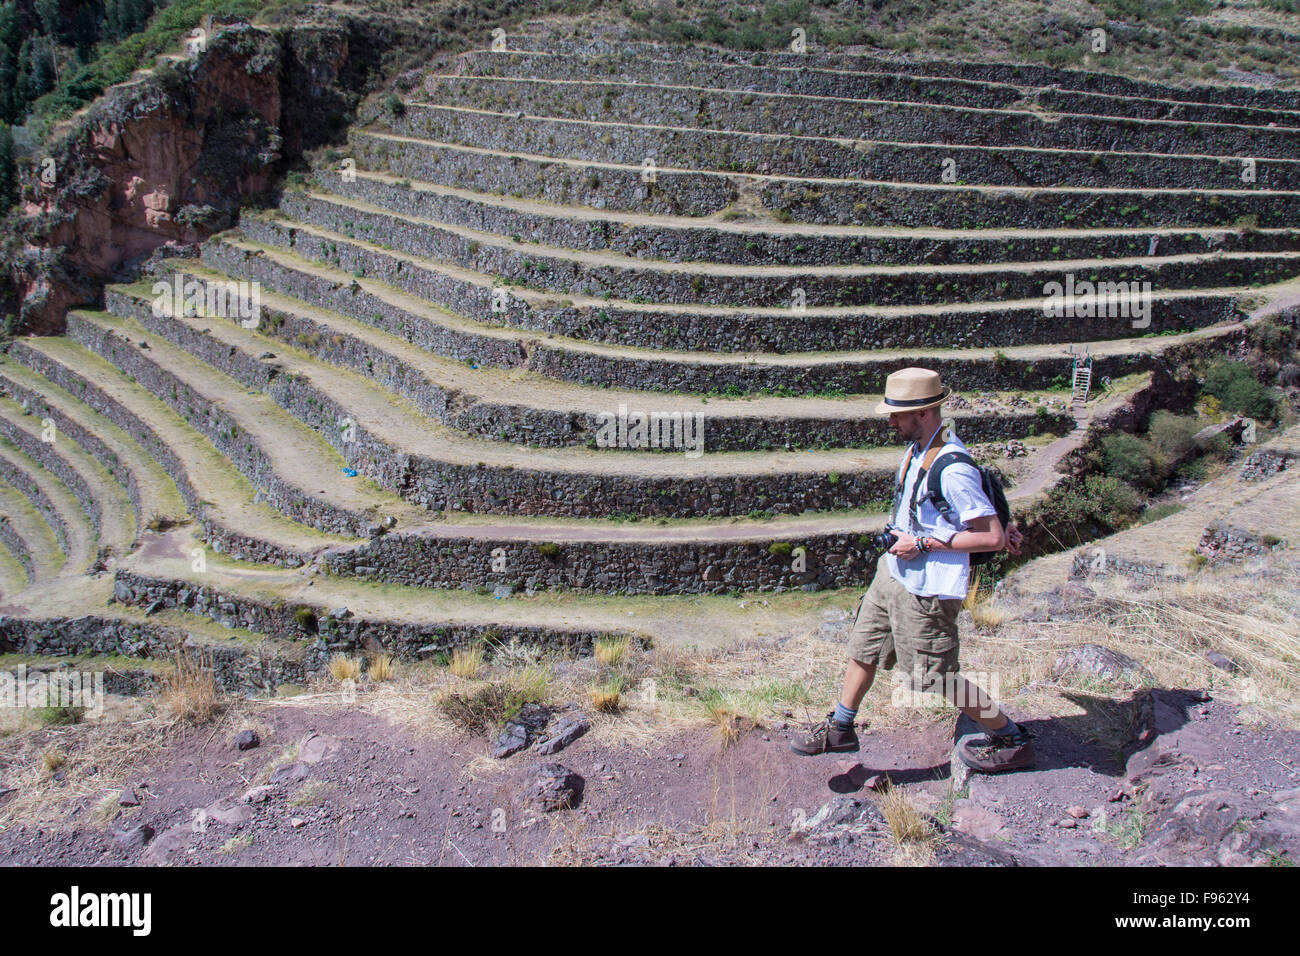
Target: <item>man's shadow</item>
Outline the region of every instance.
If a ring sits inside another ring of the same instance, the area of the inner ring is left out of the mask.
[[[1117,778],[1123,775],[1129,758],[1159,736],[1178,729],[1190,720],[1189,711],[1205,702],[1200,691],[1185,689],[1145,689],[1132,692],[1127,699],[1117,699],[1073,691],[1062,696],[1083,710],[1082,714],[1023,720],[1018,723],[1032,734],[1035,761],[1032,766],[996,774],[1007,776],[1083,766],[1100,775]],[[870,745],[867,737],[864,748],[868,756],[846,772],[837,773],[828,779],[828,787],[835,793],[858,793],[874,776],[893,785],[933,781],[951,776],[951,759],[928,767],[894,768],[874,766],[869,757]],[[963,736],[983,734],[983,728],[965,715],[958,715],[953,732],[954,749]]]

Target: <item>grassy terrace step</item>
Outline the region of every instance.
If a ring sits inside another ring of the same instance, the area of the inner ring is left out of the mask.
[[[30,577],[26,566],[9,544],[0,541],[0,607],[5,604],[15,595],[22,591],[29,583]]]
[[[95,601],[80,600],[70,593],[60,604],[23,617],[5,616],[0,625],[0,669],[12,669],[24,664],[30,672],[64,663],[82,670],[103,671],[106,692],[132,694],[150,691],[157,680],[171,670],[177,650],[183,648],[187,654],[202,653],[211,663],[218,684],[230,692],[273,690],[279,683],[300,683],[322,656],[300,643],[278,639],[237,627],[225,627],[205,615],[170,609],[146,611],[112,599],[113,582],[106,581],[109,606],[97,587]]]
[[[732,519],[724,523],[711,519],[628,523],[626,516],[612,521],[510,518],[455,513],[424,523],[408,521],[398,525],[402,533],[398,553],[427,551],[439,566],[421,571],[423,585],[458,588],[531,580],[540,588],[558,585],[596,587],[598,581],[619,581],[618,587],[641,591],[649,587],[644,572],[671,560],[675,567],[695,563],[700,570],[744,560],[739,569],[715,580],[691,579],[684,583],[685,592],[790,584],[791,564],[769,561],[771,542],[802,542],[838,554],[884,523],[879,514],[843,513],[779,519]],[[159,434],[174,436],[177,430],[164,420],[178,415],[160,404],[158,416],[150,418],[148,404],[129,394],[144,389],[89,351],[66,339],[44,337],[16,341],[11,354],[67,385],[113,420],[120,419],[119,406],[150,419]],[[152,534],[144,546],[125,560],[128,565],[148,570],[168,561],[188,567],[197,538],[184,526],[160,536]],[[324,553],[327,566],[350,578],[373,576],[377,571],[365,562],[384,559],[364,546],[356,556],[347,555],[349,542],[343,542]],[[23,604],[31,613],[51,616],[66,613],[67,594],[48,589],[40,594],[24,593]],[[288,527],[289,542],[278,543],[281,551],[290,551],[302,526],[278,519],[262,522],[254,530],[263,540]],[[194,468],[196,487],[207,495],[231,465],[218,462]],[[857,583],[862,567],[841,566],[832,580]],[[701,503],[699,514],[726,512],[721,501]],[[241,578],[261,573],[255,566],[235,561]],[[218,496],[216,507],[239,513]],[[124,392],[120,406],[104,396]],[[219,417],[213,428],[230,427],[230,422]],[[179,537],[170,549],[156,542]],[[193,453],[178,445],[188,461],[196,461]],[[216,553],[207,562],[229,560]],[[406,571],[384,572],[403,577]],[[177,402],[179,413],[189,404]],[[663,592],[666,584],[649,588]],[[464,560],[447,560],[454,553]]]
[[[62,569],[65,557],[57,537],[47,521],[23,494],[7,482],[0,482],[0,541],[20,567],[24,578],[22,587],[35,581],[53,577]],[[11,581],[10,590],[4,591],[6,598],[14,593]]]
[[[794,177],[930,184],[942,182],[945,161],[952,160],[954,181],[967,185],[1109,188],[1142,188],[1154,183],[1166,188],[1295,190],[1300,187],[1300,162],[1293,158],[1254,158],[1254,182],[1243,184],[1243,157],[1061,149],[967,144],[904,143],[839,134],[834,136],[711,129],[532,116],[441,105],[410,105],[397,117],[376,101],[362,108],[361,122],[411,137],[460,145],[599,163],[641,163],[650,155],[659,169],[688,169]]]
[[[1057,87],[1068,90],[1120,96],[1245,105],[1265,109],[1300,110],[1300,90],[1274,90],[1240,85],[1212,84],[1179,85],[1148,80],[1140,80],[1101,71],[1065,69],[1034,64],[967,62],[946,58],[929,60],[904,55],[848,54],[816,49],[807,53],[765,52],[751,53],[698,45],[676,45],[640,42],[576,42],[570,37],[511,36],[508,41],[510,51],[533,52],[556,52],[661,59],[672,61],[743,64],[763,67],[899,73],[917,77],[955,78],[1007,84],[1024,87]]]
[[[388,513],[409,519],[419,512],[366,478],[348,479],[343,473],[348,464],[326,442],[285,412],[271,397],[251,390],[166,341],[146,332],[137,322],[103,313],[73,312],[67,318],[68,337],[113,364],[176,409],[189,425],[204,434],[282,513],[317,529],[359,537]],[[148,349],[140,345],[147,337],[156,340]]]
[[[338,581],[339,604],[358,610],[346,594],[358,581],[401,585],[427,590],[488,589],[507,584],[517,590],[575,589],[628,594],[672,594],[848,586],[868,579],[876,557],[867,540],[884,525],[883,515],[838,514],[830,516],[671,524],[667,527],[593,522],[557,522],[488,524],[456,523],[389,532],[361,547],[325,552],[321,564],[330,576],[316,579],[315,600],[324,599],[323,583]],[[191,576],[185,544],[127,566],[126,571],[168,577]],[[249,586],[268,579],[266,568],[237,569],[239,579]],[[221,568],[222,562],[214,558],[205,575]],[[305,581],[281,576],[272,580]]]
[[[323,533],[288,519],[262,501],[264,496],[277,501],[284,490],[274,477],[255,488],[200,432],[186,424],[180,415],[114,366],[67,338],[40,337],[18,341],[0,365],[0,379],[7,387],[37,393],[60,415],[111,442],[118,428],[149,454],[170,476],[187,509],[199,519],[205,538],[217,551],[256,560],[295,565],[305,563],[321,548],[345,544],[349,539]]]
[[[94,529],[100,553],[119,556],[128,552],[132,546],[138,529],[145,522],[136,513],[135,506],[124,484],[66,434],[43,427],[42,421],[24,413],[23,406],[9,398],[0,397],[0,433],[54,476],[75,495]]]
[[[242,230],[254,234],[258,220],[271,220],[291,229],[305,224],[321,234],[346,240],[349,232],[421,257],[555,294],[691,305],[724,305],[769,308],[788,307],[802,289],[806,306],[915,305],[1033,298],[1050,282],[1064,282],[1068,273],[1095,283],[1147,282],[1162,289],[1259,285],[1300,275],[1300,252],[1232,252],[1110,260],[1089,256],[1083,259],[1020,263],[881,265],[838,264],[796,267],[648,261],[603,251],[577,251],[538,243],[522,246],[495,234],[405,216],[366,203],[323,194],[288,192],[276,212],[242,216]]]
[[[169,662],[110,655],[97,655],[15,654],[0,654],[0,670],[13,674],[25,674],[29,680],[34,674],[61,671],[75,671],[85,675],[82,679],[87,693],[93,693],[93,681],[102,679],[102,689],[107,695],[136,696],[153,692],[160,680],[172,670]],[[45,625],[51,629],[57,626],[53,621]],[[237,689],[222,683],[229,692]]]
[[[919,263],[966,264],[1051,260],[1129,258],[1152,254],[1179,255],[1214,251],[1235,252],[1293,251],[1300,247],[1300,229],[1152,229],[961,230],[877,228],[788,224],[725,213],[705,219],[675,216],[635,215],[491,195],[407,180],[382,172],[359,170],[346,182],[333,166],[317,166],[310,181],[312,190],[382,207],[391,212],[508,237],[515,247],[527,251],[532,243],[575,249],[613,253],[639,259],[691,262],[703,261],[755,265],[784,265]]]
[[[910,184],[856,179],[727,173],[696,168],[657,168],[655,182],[643,183],[641,162],[583,162],[539,154],[464,146],[417,137],[353,128],[349,140],[359,165],[388,170],[400,176],[486,192],[647,214],[709,216],[743,201],[744,208],[786,221],[803,223],[952,229],[1102,227],[1111,228],[1229,226],[1253,215],[1258,226],[1291,228],[1300,213],[1300,193],[1246,189],[1109,189],[1065,187],[1020,187]],[[419,111],[408,107],[408,118]]]
[[[429,75],[413,98],[416,103],[446,104],[574,119],[650,122],[689,127],[839,136],[851,131],[864,139],[922,143],[951,143],[1112,151],[1121,142],[1129,151],[1291,158],[1298,152],[1300,129],[1211,123],[1191,123],[1073,114],[1040,115],[1026,110],[975,109],[942,105],[721,90],[669,85]]]
[[[626,613],[620,621],[613,609],[601,615],[601,604],[614,605],[616,601],[587,598],[569,604],[593,605],[600,623],[587,623],[585,608],[574,614],[523,612],[518,602],[504,603],[464,592],[454,593],[383,586],[326,576],[310,578],[262,573],[252,577],[231,573],[219,565],[197,575],[181,566],[119,573],[113,594],[127,608],[159,604],[168,609],[157,614],[159,621],[187,626],[206,617],[216,632],[209,640],[219,641],[222,627],[235,630],[246,644],[257,638],[280,648],[282,657],[297,659],[302,674],[324,669],[332,653],[366,651],[378,645],[401,660],[427,660],[461,646],[493,640],[589,650],[596,638],[627,634],[646,640],[644,633],[630,627]],[[349,610],[346,617],[333,616],[343,606]]]
[[[633,346],[596,344],[559,338],[531,341],[515,330],[472,323],[375,278],[360,278],[284,250],[232,238],[227,234],[204,243],[203,262],[213,269],[374,326],[437,354],[503,368],[525,368],[559,380],[646,390],[780,394],[879,394],[889,372],[923,360],[965,389],[1050,388],[1069,372],[1071,362],[1063,347],[1046,345],[1011,346],[1003,355],[988,346],[1017,341],[1106,341],[1091,350],[1102,355],[1112,378],[1145,366],[1149,343],[1111,339],[1117,332],[1130,331],[1131,321],[1112,319],[1044,319],[1041,299],[952,309],[941,313],[926,309],[876,310],[866,316],[847,310],[812,310],[796,317],[789,311],[683,310],[594,301],[563,306],[528,290],[512,290],[508,311],[497,318],[537,331],[632,342]],[[1154,300],[1150,330],[1162,331],[1232,320],[1239,316],[1237,302],[1251,290],[1233,289],[1188,296],[1176,293]],[[743,353],[747,345],[759,349],[767,337],[779,338],[778,348],[790,346],[790,334],[818,335],[798,344],[819,345],[827,336],[869,351],[792,355]],[[373,251],[353,259],[346,250],[359,244],[344,242],[345,267],[397,276],[397,268],[374,269]],[[462,310],[489,316],[489,289],[480,285]],[[710,351],[665,352],[645,346],[702,346]],[[961,348],[933,348],[936,340]],[[400,264],[400,258],[382,252],[384,258]]]
[[[389,330],[433,352],[478,363],[527,368],[566,381],[685,392],[788,390],[805,394],[836,388],[850,393],[879,392],[884,380],[870,371],[896,356],[762,356],[740,353],[988,346],[1108,339],[1138,332],[1139,316],[1122,317],[1121,301],[1109,313],[1103,296],[1087,318],[1081,302],[1075,316],[1043,316],[1044,297],[943,307],[810,307],[805,311],[637,303],[587,297],[560,299],[515,285],[503,299],[504,312],[495,311],[490,277],[416,258],[324,230],[251,219],[247,223],[259,241],[228,233],[204,243],[203,260],[208,267]],[[1228,320],[1246,289],[1153,291],[1151,316],[1141,332],[1169,332]],[[838,358],[846,375],[806,377],[798,367],[813,361],[824,374]],[[1009,377],[1007,388],[1046,386],[1059,371],[1030,382]],[[561,337],[530,341],[511,328]],[[722,352],[726,355],[672,355],[672,351]]]
[[[0,391],[17,401],[37,420],[50,423],[56,435],[66,435],[78,446],[96,459],[106,472],[125,489],[130,498],[140,529],[159,520],[164,523],[184,519],[187,509],[175,483],[155,460],[121,429],[99,416],[52,382],[7,359],[0,359]]]
[[[446,426],[477,437],[543,447],[596,444],[603,416],[616,416],[621,406],[636,414],[653,411],[659,415],[703,415],[708,424],[702,440],[704,451],[877,446],[892,441],[887,420],[874,414],[874,398],[704,398],[625,390],[598,389],[547,380],[535,374],[467,364],[436,356],[406,340],[341,314],[263,291],[259,331],[313,357],[366,376]],[[1071,428],[1063,397],[1034,417],[1010,407],[954,413],[962,435],[973,441],[1023,434],[1034,427]],[[221,290],[235,280],[207,269],[188,267],[179,275]],[[153,299],[148,285],[117,288],[109,293],[128,296],[141,305]]]
[[[65,557],[65,569],[78,573],[89,567],[97,554],[97,536],[80,499],[52,474],[44,469],[39,463],[10,444],[0,443],[0,478],[19,491],[45,520],[52,530]]]
[[[1028,100],[1047,111],[1193,122],[1214,122],[1251,125],[1300,126],[1300,115],[1297,111],[1135,96],[1089,93],[1045,87],[1026,89],[1024,85],[947,77],[922,78],[899,71],[872,71],[700,62],[633,56],[597,56],[578,54],[475,50],[458,57],[455,73],[467,75],[637,83],[647,81],[714,89],[773,92],[816,96],[931,103],[989,109],[1012,109]]]
[[[435,521],[423,527],[402,526],[358,549],[331,549],[322,555],[322,565],[339,576],[315,579],[312,601],[351,606],[358,577],[428,588],[483,588],[499,584],[541,588],[571,587],[632,593],[695,593],[860,585],[869,575],[874,557],[864,537],[880,528],[882,516],[840,513],[764,520],[693,521],[622,524],[614,522],[512,519],[494,521],[487,515],[456,521]],[[145,546],[119,564],[118,576],[130,572],[170,578],[199,578],[197,582],[212,585],[223,570],[249,588],[269,580],[308,583],[300,574],[237,562],[220,555],[209,555],[205,571],[196,573],[191,562],[193,530],[183,527],[151,536]],[[49,590],[38,599],[23,599],[30,616],[67,614],[67,596]],[[404,589],[373,592],[387,609],[406,605],[414,592]],[[1032,481],[1024,493],[1011,490],[1012,499],[1034,494]],[[220,607],[224,614],[236,614],[238,607]],[[80,595],[94,605],[94,593]]]
[[[701,513],[703,502],[722,502],[730,515],[766,510],[783,513],[848,508],[889,497],[898,452],[886,449],[785,452],[721,452],[699,456],[628,450],[618,454],[585,448],[529,449],[466,438],[426,418],[412,406],[359,375],[317,362],[301,351],[281,345],[273,360],[262,359],[268,340],[232,322],[210,317],[152,316],[146,303],[110,299],[109,306],[135,316],[109,321],[86,313],[68,326],[72,337],[82,339],[84,324],[92,324],[102,333],[127,333],[132,341],[149,339],[149,351],[132,346],[131,370],[153,364],[199,395],[252,387],[318,434],[361,473],[415,503],[440,512],[456,501],[475,512],[596,517],[615,513],[678,517]],[[326,457],[312,454],[304,441],[294,461],[279,465],[300,486],[327,478]],[[245,433],[257,431],[240,406],[230,411]]]

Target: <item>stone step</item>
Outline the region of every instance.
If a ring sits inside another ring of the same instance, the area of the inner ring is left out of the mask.
[[[618,162],[582,161],[505,149],[464,146],[452,142],[354,127],[350,135],[351,150],[357,164],[416,180],[555,203],[645,214],[704,217],[736,208],[783,222],[883,227],[973,229],[1039,228],[1058,229],[1077,224],[1115,228],[1231,226],[1252,217],[1256,226],[1290,228],[1297,220],[1300,192],[1249,189],[1101,188],[919,184],[873,180],[728,173],[688,167],[658,167],[649,183],[640,157]],[[408,125],[418,117],[419,109],[410,106],[401,120]]]
[[[593,121],[609,120],[703,128],[840,136],[850,133],[864,140],[942,144],[949,143],[1115,151],[1121,144],[1125,151],[1225,156],[1293,158],[1300,143],[1300,128],[1194,123],[1075,114],[1038,114],[1025,110],[976,109],[946,105],[696,88],[663,84],[429,75],[411,97],[412,105],[427,103]]]
[[[1039,389],[1066,385],[1072,361],[1062,344],[1035,344],[993,349],[1004,342],[1087,341],[1111,378],[1148,367],[1154,343],[1180,337],[1161,335],[1153,340],[1110,338],[1140,319],[1043,317],[1043,301],[982,304],[937,313],[923,309],[884,310],[864,316],[851,310],[811,310],[795,319],[794,331],[809,337],[799,344],[821,344],[801,323],[827,322],[827,335],[855,350],[788,355],[757,352],[767,335],[785,335],[793,317],[788,309],[757,312],[717,309],[704,312],[592,300],[565,306],[532,291],[512,287],[505,314],[490,313],[490,291],[485,285],[470,289],[478,298],[457,302],[467,313],[488,314],[549,337],[536,340],[517,330],[477,324],[428,304],[430,289],[416,286],[419,297],[372,278],[349,276],[350,267],[395,277],[404,273],[406,259],[343,237],[318,246],[338,258],[343,268],[302,258],[298,253],[222,234],[203,244],[203,264],[224,274],[374,326],[429,351],[478,365],[530,370],[552,379],[643,390],[750,395],[878,394],[891,371],[922,361],[967,390]],[[1239,318],[1238,302],[1254,294],[1249,289],[1227,289],[1192,295],[1173,293],[1153,298],[1149,330],[1169,333]],[[722,328],[735,324],[719,354],[712,352]],[[600,344],[559,337],[566,334],[621,344]],[[309,232],[299,229],[295,245],[306,242]],[[936,339],[958,347],[935,348]]]
[[[399,214],[362,202],[323,194],[287,192],[275,214],[244,215],[240,229],[257,235],[258,220],[271,220],[291,230],[303,224],[346,239],[350,237],[397,247],[412,258],[423,258],[552,294],[685,305],[713,305],[761,308],[836,306],[946,305],[976,301],[1021,300],[1043,295],[1049,282],[1065,283],[1071,274],[1079,281],[1114,283],[1150,283],[1152,288],[1171,289],[1261,285],[1300,275],[1300,252],[1223,252],[1110,260],[1092,256],[1077,260],[967,264],[841,264],[795,267],[649,261],[606,251],[571,250],[539,243],[519,244],[506,237]]]
[[[394,213],[507,237],[518,249],[527,250],[532,243],[586,251],[609,252],[632,258],[676,262],[721,262],[754,266],[781,265],[932,263],[952,265],[1045,260],[1108,259],[1204,253],[1213,251],[1265,253],[1300,249],[1300,229],[1141,229],[963,230],[876,228],[787,224],[741,216],[700,218],[625,214],[487,194],[401,179],[386,172],[357,169],[344,178],[336,163],[315,166],[310,182],[311,190],[374,205]]]
[[[921,77],[898,70],[876,71],[692,61],[630,55],[598,55],[539,52],[472,50],[458,57],[454,73],[463,75],[631,83],[647,82],[709,89],[772,92],[813,96],[939,104],[985,109],[1013,109],[1030,105],[1047,112],[1191,122],[1209,122],[1257,126],[1300,127],[1300,112],[1231,104],[1094,93],[1045,86],[1028,88],[1023,84],[945,77]]]
[[[420,414],[415,408],[361,376],[319,362],[293,347],[267,340],[233,322],[211,317],[153,316],[147,302],[110,296],[106,299],[117,320],[79,313],[76,324],[89,323],[114,336],[114,345],[132,350],[131,369],[151,364],[193,389],[202,386],[209,396],[241,388],[255,389],[311,430],[361,474],[422,507],[441,512],[460,500],[466,509],[481,513],[597,517],[610,514],[690,517],[696,501],[722,497],[731,516],[765,509],[780,513],[851,508],[890,496],[897,449],[699,453],[690,435],[671,454],[629,449],[617,454],[590,448],[528,449],[463,437]],[[276,468],[302,486],[325,475],[325,463],[302,452],[302,459]],[[256,426],[232,406],[231,411],[245,433],[256,433]],[[121,333],[150,344],[148,351],[127,344]],[[274,360],[265,360],[266,344],[277,344]],[[698,436],[702,411],[692,424]],[[69,323],[74,340],[82,334]]]
[[[257,331],[321,360],[366,376],[445,426],[478,438],[544,447],[579,445],[602,447],[598,440],[602,424],[617,416],[620,408],[635,416],[652,409],[663,415],[691,415],[700,411],[708,417],[703,449],[709,451],[880,446],[893,442],[887,419],[874,415],[875,398],[702,398],[672,394],[585,387],[544,379],[534,373],[468,365],[432,354],[402,338],[336,312],[308,305],[298,300],[263,291],[259,293],[262,319]],[[1074,426],[1059,398],[1043,412],[1030,416],[1010,406],[982,404],[977,411],[953,411],[961,434],[976,442],[1023,435],[1032,427],[1060,429]],[[188,266],[172,274],[196,283],[216,303],[212,289],[228,290],[237,279],[199,267]],[[147,302],[143,288],[115,287],[114,292]]]
[[[233,466],[201,432],[187,425],[178,413],[110,363],[63,336],[18,340],[0,363],[0,380],[9,390],[36,393],[61,416],[112,442],[113,430],[120,429],[168,473],[189,511],[198,518],[206,541],[218,552],[245,559],[297,566],[310,561],[313,554],[326,547],[344,545],[349,539],[323,533],[285,517],[264,501],[273,501],[283,510],[306,515],[301,497],[283,486],[269,469],[253,470],[256,486]]]
[[[552,157],[573,162],[643,165],[651,157],[657,174],[680,169],[809,180],[851,180],[871,183],[952,184],[987,186],[1141,190],[1154,183],[1163,188],[1292,191],[1300,187],[1300,161],[1290,158],[1239,157],[958,144],[922,144],[786,133],[768,133],[542,117],[445,106],[412,106],[396,118],[379,102],[362,107],[361,122],[398,134],[460,146]]]
[[[746,52],[695,45],[599,40],[582,41],[572,36],[511,35],[506,44],[510,51],[604,55],[711,63],[736,63],[763,67],[900,73],[917,77],[954,78],[1029,87],[1058,87],[1062,89],[1106,95],[1245,105],[1265,109],[1300,110],[1300,91],[1264,89],[1241,85],[1215,84],[1178,85],[1132,78],[1098,70],[1079,70],[1051,67],[1037,64],[972,62],[949,59],[928,59],[906,55],[852,54],[813,47],[803,54],[780,51]]]

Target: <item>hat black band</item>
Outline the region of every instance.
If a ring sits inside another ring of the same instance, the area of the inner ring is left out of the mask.
[[[930,398],[910,400],[898,400],[885,397],[883,401],[887,405],[899,407],[911,407],[928,404],[946,398],[946,394],[941,394]]]

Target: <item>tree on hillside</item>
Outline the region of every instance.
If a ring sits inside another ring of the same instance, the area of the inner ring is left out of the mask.
[[[17,199],[17,177],[13,154],[13,142],[10,128],[7,123],[0,122],[0,213],[6,212],[13,206]]]

